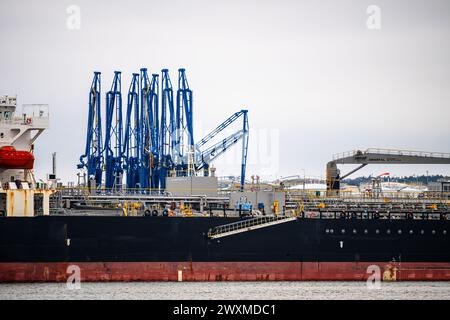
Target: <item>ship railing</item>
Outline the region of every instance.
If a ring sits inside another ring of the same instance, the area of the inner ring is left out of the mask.
[[[42,118],[22,117],[15,117],[13,118],[8,120],[4,119],[1,120],[1,122],[9,125],[26,125],[32,127],[47,127],[49,123],[49,118]]]
[[[359,152],[356,150],[350,150],[352,151],[347,151],[339,153],[333,154],[332,156],[332,160],[336,160],[344,158],[351,157],[357,154]]]
[[[296,200],[300,199],[309,200],[333,199],[337,201],[350,201],[350,200],[363,202],[372,201],[387,202],[397,200],[404,200],[437,201],[448,201],[450,198],[450,192],[446,191],[403,191],[401,190],[383,191],[378,194],[371,192],[363,192],[351,190],[341,190],[338,195],[329,196],[325,195],[325,191],[311,190],[292,190],[286,191],[286,200]]]
[[[180,193],[179,195],[175,194],[175,196],[183,196],[183,194],[189,194],[191,196],[199,197],[203,196],[204,197],[208,194],[212,194],[212,188],[177,188],[171,189],[172,192],[155,188],[124,188],[126,187],[118,188],[90,188],[86,186],[77,186],[75,187],[58,187],[57,189],[61,194],[71,196],[83,195],[87,194],[93,196],[140,196],[138,195],[147,196],[174,196],[173,192],[174,193]]]
[[[450,153],[436,152],[417,151],[411,150],[392,149],[378,148],[370,148],[365,151],[366,153],[381,154],[395,155],[404,156],[424,157],[433,158],[450,158]]]
[[[348,200],[334,201],[330,199],[323,199],[321,200],[304,200],[301,202],[303,206],[308,207],[314,207],[318,208],[323,207],[336,207],[349,208],[353,207],[357,208],[370,207],[391,207],[406,208],[410,207],[423,208],[429,207],[448,206],[450,205],[450,201],[438,201],[432,200],[426,201],[422,200],[398,201],[387,201],[383,200],[379,201],[360,201]],[[285,202],[288,204],[296,204],[300,202],[298,201],[289,200]],[[380,200],[379,198],[374,200]]]
[[[22,115],[24,115],[28,117],[37,118],[48,118],[49,116],[49,108],[48,104],[24,104],[22,107]]]
[[[305,211],[301,218],[304,219],[326,219],[353,220],[358,219],[369,220],[379,220],[377,219],[386,220],[449,220],[450,215],[448,211],[440,212],[403,212],[379,211],[369,210],[347,211],[331,210],[329,211]]]
[[[26,125],[34,127],[47,127],[49,123],[49,106],[45,104],[27,104],[23,105],[22,112],[19,116],[17,113],[9,118],[7,118],[4,116],[1,117],[1,122],[6,123],[12,125]]]
[[[290,202],[286,203],[286,209],[295,210],[300,211],[303,218],[325,218],[329,217],[334,218],[347,215],[353,216],[361,214],[385,214],[386,216],[391,215],[394,217],[405,217],[409,214],[416,214],[420,216],[424,214],[431,217],[439,217],[443,214],[445,216],[450,213],[450,202],[430,202],[426,203],[420,202],[346,202],[322,201],[323,202],[314,201],[306,201],[301,203],[301,208],[297,202]]]
[[[441,158],[450,159],[450,153],[436,152],[417,151],[411,150],[393,149],[381,148],[369,148],[365,151],[357,150],[353,150],[345,152],[334,154],[332,158],[334,160],[338,160],[343,158],[352,157],[358,155],[375,154],[379,154],[401,156],[423,157],[432,158]]]

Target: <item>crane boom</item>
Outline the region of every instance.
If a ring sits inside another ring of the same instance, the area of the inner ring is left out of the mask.
[[[242,115],[246,112],[246,110],[242,110],[240,111],[235,113],[218,126],[198,142],[197,142],[195,146],[197,150],[200,148],[222,131],[236,120]]]
[[[200,170],[209,165],[209,163],[213,161],[225,152],[225,151],[238,142],[243,138],[244,134],[243,130],[240,130],[229,136],[217,143],[200,153],[196,157],[196,170]]]
[[[202,170],[207,171],[209,164],[225,152],[232,146],[242,140],[242,151],[241,174],[241,191],[244,191],[248,146],[249,133],[248,114],[248,110],[242,110],[235,113],[202,139],[201,141],[196,144],[196,152],[197,152],[195,164],[195,168],[197,171]],[[202,151],[201,152],[200,147],[211,141],[218,134],[241,116],[243,116],[243,124],[242,129],[229,136],[210,147]]]

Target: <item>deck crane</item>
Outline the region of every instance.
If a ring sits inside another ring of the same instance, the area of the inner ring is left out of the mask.
[[[105,134],[105,156],[105,187],[108,189],[121,189],[122,185],[122,177],[123,173],[122,160],[122,139],[123,135],[122,112],[121,74],[121,71],[115,71],[113,80],[111,90],[107,92],[106,99],[106,111]]]
[[[175,136],[175,130],[176,126],[175,121],[175,115],[172,84],[170,78],[168,69],[162,69],[161,72],[162,76],[161,83],[161,105],[160,148],[159,152],[160,158],[160,173],[162,178],[161,181],[161,189],[165,189],[165,177],[167,177],[168,173],[173,167],[173,160]]]
[[[178,85],[176,105],[176,127],[175,158],[174,160],[176,164],[177,175],[181,176],[192,175],[194,174],[194,148],[193,125],[193,95],[188,83],[185,72],[185,69],[182,68],[178,70]]]
[[[241,175],[241,191],[244,190],[247,156],[248,146],[248,134],[249,130],[248,119],[248,110],[242,110],[235,113],[212,131],[202,139],[195,145],[196,149],[196,155],[195,168],[197,171],[202,170],[204,171],[204,175],[208,175],[209,164],[232,146],[242,140],[242,152]],[[201,148],[214,138],[218,134],[242,116],[243,118],[243,124],[242,129],[236,132],[215,144],[202,151]]]
[[[140,186],[139,174],[140,172],[141,145],[140,128],[141,125],[139,111],[139,73],[133,73],[127,97],[127,107],[125,124],[124,141],[122,153],[124,160],[124,168],[126,171],[126,187],[132,189],[141,187]]]
[[[96,187],[101,186],[102,181],[103,159],[102,129],[101,120],[101,72],[94,72],[94,77],[91,86],[89,96],[88,124],[87,129],[87,134],[85,152],[84,154],[80,156],[80,163],[77,167],[80,169],[87,168],[87,172],[89,179],[94,179]]]
[[[445,164],[450,164],[450,154],[434,152],[416,151],[406,150],[388,149],[370,148],[364,151],[360,150],[349,151],[339,154],[333,155],[333,160],[327,163],[326,171],[327,177],[327,193],[330,195],[334,195],[339,194],[340,186],[340,182],[345,178],[369,164]],[[339,164],[357,164],[359,166],[343,176],[337,166]]]

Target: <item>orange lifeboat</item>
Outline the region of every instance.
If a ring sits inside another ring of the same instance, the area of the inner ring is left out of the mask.
[[[0,168],[7,169],[32,169],[34,162],[34,157],[31,152],[23,151],[17,151],[14,147],[10,146],[5,146],[0,148]]]

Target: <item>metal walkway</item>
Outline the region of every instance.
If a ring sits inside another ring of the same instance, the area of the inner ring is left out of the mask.
[[[280,216],[264,216],[241,221],[219,226],[209,229],[208,236],[210,239],[214,239],[228,236],[257,229],[288,222],[293,221],[297,219],[297,217]]]
[[[450,164],[450,153],[403,150],[391,149],[370,148],[364,151],[358,150],[350,151],[333,155],[333,162],[342,164],[385,163],[412,164]]]

